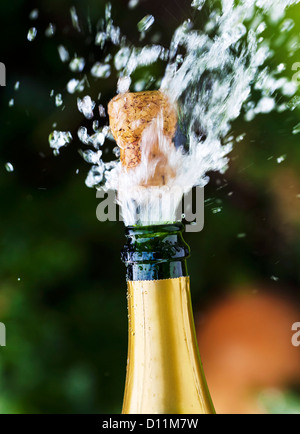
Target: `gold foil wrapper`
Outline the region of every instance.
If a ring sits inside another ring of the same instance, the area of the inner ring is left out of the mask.
[[[190,282],[188,276],[174,279],[147,281],[138,281],[128,282],[129,343],[128,348],[128,360],[125,393],[122,414],[210,414],[215,412],[206,383],[198,350],[193,318],[190,294]]]

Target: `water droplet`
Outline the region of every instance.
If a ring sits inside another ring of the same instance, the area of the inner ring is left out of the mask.
[[[283,32],[289,32],[295,25],[294,21],[291,19],[286,19],[282,24],[280,28],[280,31]]]
[[[78,86],[80,82],[80,80],[74,79],[74,78],[70,80],[67,84],[67,89],[68,93],[72,94],[75,93],[75,92],[78,88]]]
[[[96,165],[97,164],[98,164],[102,155],[102,151],[98,151],[96,152],[92,150],[86,150],[84,151],[80,151],[80,153],[85,161],[88,163]]]
[[[293,96],[296,93],[298,86],[296,82],[290,82],[286,81],[281,87],[281,91],[283,95],[289,96]]]
[[[76,9],[73,5],[70,9],[71,18],[73,27],[79,32],[81,32],[81,27],[80,29],[79,21]]]
[[[285,161],[287,156],[285,155],[283,155],[277,158],[277,163],[280,164]]]
[[[155,45],[151,46],[146,46],[141,49],[136,47],[130,55],[129,59],[127,59],[126,68],[127,75],[131,75],[137,68],[144,66],[148,66],[158,61],[160,59],[165,61],[168,56],[168,51],[159,45]]]
[[[300,106],[300,98],[299,96],[295,96],[287,103],[287,107],[292,111],[293,111],[298,107]]]
[[[274,99],[269,97],[263,97],[258,103],[255,110],[256,113],[269,113],[275,108],[276,104]]]
[[[86,145],[89,143],[90,137],[87,131],[87,128],[85,127],[79,127],[78,131],[77,132],[78,137],[80,141]]]
[[[111,66],[108,64],[103,64],[99,62],[96,62],[93,66],[91,70],[92,77],[93,76],[99,78],[108,78],[111,74]]]
[[[293,129],[293,135],[299,134],[300,132],[300,123],[296,125]]]
[[[276,110],[277,110],[278,113],[281,113],[287,110],[288,106],[287,108],[287,104],[283,103],[283,104],[278,105]]]
[[[14,99],[12,99],[14,98],[10,99],[8,105],[9,107],[13,107],[14,105]]]
[[[69,65],[69,68],[74,72],[82,72],[85,66],[85,59],[81,57],[74,57],[71,61]]]
[[[105,18],[107,22],[111,19],[112,6],[110,2],[108,2],[105,7]]]
[[[143,79],[138,81],[134,84],[134,88],[135,92],[139,92],[144,90],[145,88],[146,83]]]
[[[49,24],[45,31],[45,36],[50,38],[50,37],[54,36],[56,30],[56,26],[54,24],[50,23]]]
[[[273,275],[272,277],[271,275],[271,280],[275,281],[279,281],[279,278],[278,277]]]
[[[92,167],[89,172],[85,182],[86,186],[91,188],[94,187],[102,182],[104,174],[104,165],[101,161],[98,165],[92,166]]]
[[[33,27],[29,29],[27,36],[28,41],[30,41],[30,42],[34,40],[36,38],[37,34],[37,29],[34,27]]]
[[[112,56],[113,55],[109,54],[105,57],[104,62],[104,63],[108,63],[112,60]]]
[[[34,9],[30,12],[29,17],[32,20],[36,20],[38,18],[39,14],[39,13],[38,9]]]
[[[142,33],[148,31],[153,24],[154,24],[155,20],[155,18],[151,15],[146,15],[137,25],[138,31]]]
[[[262,24],[261,22],[257,28],[256,33],[259,34],[263,33],[266,29],[267,28],[266,23],[262,22]]]
[[[58,48],[58,50],[59,56],[62,62],[64,63],[68,61],[69,61],[70,55],[69,57],[69,52],[67,50],[63,45],[59,45]]]
[[[124,47],[120,49],[115,56],[114,60],[115,68],[119,71],[123,69],[124,69],[127,64],[131,54],[131,49],[128,47]]]
[[[94,120],[92,126],[92,127],[94,131],[94,132],[98,132],[99,126],[99,122],[98,120]]]
[[[13,172],[14,170],[14,169],[13,165],[9,162],[8,161],[5,165],[5,170],[6,168],[7,172]]]
[[[129,1],[128,5],[129,9],[133,9],[138,5],[140,0],[129,0]]]
[[[98,132],[96,133],[90,137],[89,142],[90,143],[97,149],[104,144],[105,140],[105,134],[104,136],[103,132]]]
[[[244,140],[244,139],[246,135],[245,133],[240,135],[236,138],[236,142],[238,143]]]
[[[50,147],[56,151],[56,154],[58,154],[61,147],[63,147],[70,143],[72,140],[72,134],[68,131],[69,132],[58,131],[54,130],[49,136],[49,141]]]
[[[102,130],[102,132],[106,138],[109,134],[110,132],[110,127],[108,126],[104,126]]]
[[[114,45],[118,45],[120,42],[121,32],[119,27],[116,27],[112,25],[110,29],[109,36],[109,37],[111,41]]]
[[[129,91],[131,83],[131,79],[128,75],[127,77],[123,77],[119,78],[117,86],[117,92],[120,93],[125,93]]]
[[[280,63],[277,67],[276,72],[280,73],[286,70],[286,65],[284,63]]]
[[[79,173],[79,169],[77,169],[75,173],[76,173],[77,176]]]
[[[96,104],[95,103],[91,98],[90,96],[86,96],[82,99],[78,98],[77,101],[77,105],[79,112],[83,113],[84,116],[88,119],[92,119],[94,115],[93,113],[93,109],[94,109]]]
[[[118,146],[114,148],[113,151],[114,155],[118,158],[120,158],[120,149]]]
[[[57,94],[55,97],[55,105],[58,107],[62,105],[63,103],[62,95],[61,94]]]
[[[100,46],[102,50],[107,39],[107,34],[104,32],[98,32],[96,35],[95,41],[95,45]]]
[[[246,237],[246,233],[239,233],[237,236],[238,239],[242,239]]]
[[[197,9],[200,10],[202,9],[203,5],[204,5],[206,0],[193,0],[191,4],[192,7]]]
[[[20,83],[21,82],[17,81],[14,86],[14,90],[16,91],[19,90],[20,84]]]
[[[219,213],[223,210],[222,209],[221,207],[216,207],[212,209],[212,213],[215,214]]]
[[[104,106],[100,104],[99,107],[99,113],[100,117],[106,117],[106,112]]]

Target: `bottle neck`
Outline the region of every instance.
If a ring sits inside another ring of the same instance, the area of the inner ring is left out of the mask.
[[[126,265],[128,281],[139,281],[160,280],[174,278],[184,277],[188,275],[186,259],[190,256],[190,250],[183,238],[183,233],[184,227],[182,223],[175,223],[171,224],[148,226],[132,226],[126,228],[127,243],[125,245],[121,255],[122,260]]]
[[[127,227],[126,232],[127,242],[122,252],[122,259],[127,266],[128,332],[128,359],[125,389],[122,414],[166,414],[215,413],[207,386],[198,349],[191,303],[189,278],[187,274],[186,259],[190,256],[190,251],[182,236],[184,226],[180,223],[143,227]]]

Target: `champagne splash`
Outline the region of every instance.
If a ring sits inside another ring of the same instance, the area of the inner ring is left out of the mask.
[[[300,0],[223,0],[219,2],[210,2],[215,5],[205,11],[206,25],[199,30],[191,19],[186,20],[175,32],[169,47],[153,44],[136,47],[131,45],[112,20],[112,10],[110,4],[106,6],[105,25],[96,35],[95,43],[103,48],[108,41],[118,48],[114,56],[108,55],[104,63],[97,62],[91,69],[91,76],[106,79],[116,72],[117,91],[120,95],[113,101],[130,101],[133,95],[130,91],[144,91],[148,83],[141,81],[133,83],[133,74],[138,68],[162,61],[166,64],[164,75],[156,84],[157,88],[177,111],[177,131],[170,147],[170,138],[165,130],[166,113],[160,104],[155,116],[139,136],[139,163],[129,170],[122,163],[126,157],[125,149],[133,142],[120,144],[120,159],[108,162],[103,161],[101,148],[107,138],[112,138],[108,127],[99,128],[93,123],[94,135],[89,135],[85,127],[80,127],[78,133],[79,141],[93,148],[82,152],[83,158],[93,165],[85,182],[90,187],[116,190],[125,225],[171,222],[176,219],[176,210],[183,193],[187,193],[194,185],[205,186],[209,180],[206,174],[211,171],[225,172],[229,161],[228,156],[238,139],[231,132],[233,121],[243,113],[246,121],[251,121],[260,113],[280,112],[293,109],[297,106],[298,83],[284,76],[285,65],[281,64],[273,71],[265,64],[273,58],[271,43],[264,35],[270,22],[281,23],[281,30],[288,33],[294,26],[292,19],[284,19],[286,7],[298,4]],[[87,119],[93,119],[96,109],[105,114],[105,108],[89,96],[78,99],[78,108]],[[162,158],[149,158],[149,149],[154,146],[158,149],[157,155],[164,156],[164,167],[172,173],[163,183],[152,183]],[[69,143],[71,136],[56,131],[51,137],[51,146],[58,152],[59,148]],[[86,77],[81,80],[75,78],[69,81],[67,87],[68,93],[83,92],[88,82]],[[148,15],[138,23],[138,29],[143,39],[155,23],[155,17]],[[144,113],[150,103],[146,101],[137,108],[135,123],[145,122]],[[206,0],[193,0],[191,6],[194,10],[192,15],[200,14],[207,5]],[[85,67],[84,59],[73,58],[74,71]],[[70,58],[64,47],[60,46],[59,53],[62,61],[67,62]],[[299,38],[288,47],[291,54],[299,47]],[[278,94],[290,101],[278,104],[276,98]],[[292,133],[297,134],[299,129],[298,124]],[[296,103],[291,107],[290,97]],[[127,148],[127,157],[131,159],[130,153]]]

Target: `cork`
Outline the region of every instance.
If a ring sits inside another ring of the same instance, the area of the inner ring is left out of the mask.
[[[163,134],[170,147],[174,146],[172,141],[176,131],[177,119],[176,109],[171,103],[166,95],[160,91],[146,91],[144,92],[129,93],[120,94],[113,98],[108,105],[108,112],[110,119],[110,126],[112,134],[120,148],[120,159],[123,166],[128,170],[132,169],[139,165],[142,157],[141,152],[141,140],[143,132],[152,122],[156,118],[162,113],[163,119]],[[170,177],[175,177],[173,171],[168,165],[168,156],[160,150],[158,139],[151,142],[151,147],[148,158],[150,162],[155,159],[156,163],[156,168],[153,177],[147,181],[147,185],[165,185]]]

